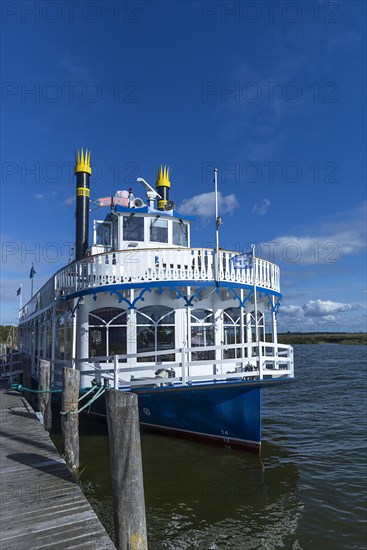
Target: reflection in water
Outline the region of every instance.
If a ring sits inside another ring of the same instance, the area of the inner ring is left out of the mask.
[[[296,381],[291,384],[264,390],[263,395],[263,451],[261,460],[253,454],[237,451],[227,452],[223,449],[183,440],[148,434],[142,436],[143,461],[149,544],[149,550],[223,549],[236,550],[258,549],[327,550],[364,550],[367,546],[365,524],[366,518],[364,484],[366,477],[366,348],[362,346],[315,345],[311,346],[295,346]],[[109,471],[108,438],[105,424],[84,417],[82,421],[81,461],[85,468],[82,477],[85,491],[107,529],[112,533],[112,491]]]
[[[297,490],[298,473],[294,464],[269,463],[265,457],[262,462],[254,455],[242,452],[226,452],[221,449],[170,438],[156,438],[144,435],[143,444],[144,460],[144,467],[150,548],[174,549],[203,548],[259,548],[263,539],[279,543],[291,533],[297,518],[298,501],[294,496]],[[273,445],[272,456],[276,456],[278,451]]]
[[[142,446],[149,549],[230,548],[234,549],[267,547],[272,548],[282,546],[282,542],[294,532],[299,514],[300,504],[297,494],[298,471],[293,461],[281,462],[281,448],[274,445],[266,445],[262,460],[252,454],[239,451],[228,452],[220,448],[170,437],[142,433]],[[108,438],[106,428],[103,424],[84,418],[82,422],[81,455],[83,490],[109,532],[113,533],[112,491],[109,472]],[[265,539],[270,546],[263,545]]]

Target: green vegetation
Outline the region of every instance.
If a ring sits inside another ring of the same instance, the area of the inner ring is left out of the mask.
[[[6,344],[10,346],[17,343],[17,333],[18,329],[16,326],[10,325],[0,325],[0,344]]]
[[[286,333],[277,335],[279,343],[294,345],[292,344],[319,344],[330,343],[346,345],[367,345],[367,333]]]

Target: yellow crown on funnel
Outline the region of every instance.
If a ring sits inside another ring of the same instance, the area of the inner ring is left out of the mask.
[[[160,168],[158,168],[157,172],[156,187],[166,187],[170,188],[170,168],[165,165],[164,168],[161,164]]]
[[[80,152],[78,149],[78,151],[75,155],[75,163],[76,161],[75,169],[75,173],[81,172],[85,172],[91,174],[92,172],[90,162],[90,150],[89,152],[87,148],[84,153],[83,149],[82,148]]]

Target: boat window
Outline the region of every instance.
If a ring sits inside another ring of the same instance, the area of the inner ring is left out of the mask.
[[[150,220],[150,241],[164,243],[168,243],[168,221],[159,218],[155,218]]]
[[[123,355],[127,353],[127,311],[117,308],[106,307],[108,308],[100,308],[93,311],[89,315],[89,356],[95,356]]]
[[[176,245],[188,247],[188,225],[181,222],[175,222],[174,220],[173,225],[173,244]]]
[[[144,241],[144,217],[128,216],[123,217],[123,241]]]
[[[198,347],[215,346],[215,338],[214,315],[210,310],[200,309],[195,309],[191,311],[191,347]],[[191,353],[192,360],[208,360],[215,359],[215,350],[202,350],[200,351]]]
[[[100,223],[97,225],[96,234],[96,244],[99,245],[108,246],[112,246],[112,240],[111,223]]]
[[[137,353],[142,353],[167,350],[175,348],[175,311],[168,307],[164,306],[147,306],[137,311]],[[138,362],[152,362],[175,361],[175,354],[168,354],[157,356],[153,355],[146,357],[142,357],[138,358]]]
[[[232,349],[231,350],[231,346],[241,343],[241,328],[240,324],[241,308],[228,308],[224,310],[222,315],[223,319],[223,344],[227,347],[223,352],[223,358],[226,359],[241,357],[242,353],[240,348]]]
[[[259,310],[257,313],[257,319],[258,337],[260,341],[265,341],[265,336],[264,315]],[[256,330],[255,313],[256,312],[252,311],[250,317],[251,324],[252,342],[256,342]],[[257,350],[254,350],[254,354],[255,352]]]

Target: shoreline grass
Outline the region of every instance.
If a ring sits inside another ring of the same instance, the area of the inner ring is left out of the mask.
[[[284,344],[326,344],[357,345],[367,345],[367,333],[283,333],[278,335],[278,342]]]

